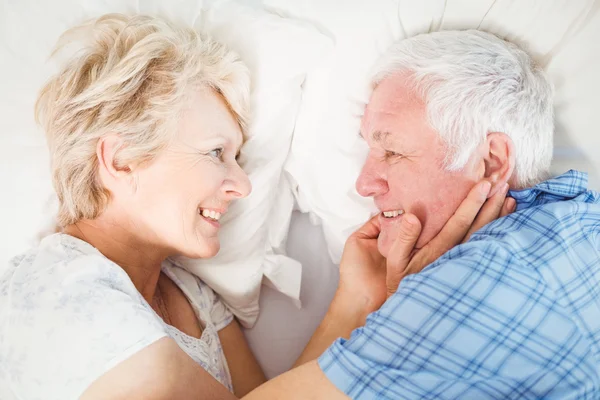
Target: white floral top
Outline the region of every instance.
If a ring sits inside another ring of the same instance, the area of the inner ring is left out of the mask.
[[[163,337],[172,337],[188,355],[232,392],[231,378],[217,332],[232,321],[232,315],[209,287],[188,272],[167,260],[163,265],[163,271],[183,290],[204,327],[201,339],[194,338],[165,323],[139,293],[123,269],[105,257],[96,249],[87,243],[66,234],[55,234],[45,238],[38,247],[13,259],[9,267],[0,278],[0,400],[77,399],[90,384],[110,369],[133,354]]]

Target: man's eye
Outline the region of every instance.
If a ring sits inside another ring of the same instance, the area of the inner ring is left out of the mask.
[[[216,158],[221,159],[224,151],[223,148],[218,148],[209,152],[209,155]]]
[[[391,151],[386,151],[385,154],[386,159],[393,158],[402,157],[402,155],[398,153]]]

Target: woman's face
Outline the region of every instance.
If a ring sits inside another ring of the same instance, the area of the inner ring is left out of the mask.
[[[172,144],[148,165],[135,171],[137,189],[132,195],[129,212],[136,215],[135,221],[139,221],[142,236],[147,234],[146,241],[161,247],[165,247],[168,252],[193,258],[204,258],[216,255],[220,247],[218,235],[220,225],[219,219],[227,210],[232,201],[247,196],[251,190],[251,184],[247,176],[237,163],[236,158],[243,141],[242,131],[222,97],[209,90],[202,90],[195,93],[182,117],[177,135]]]

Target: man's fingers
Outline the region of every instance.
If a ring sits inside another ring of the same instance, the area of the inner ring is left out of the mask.
[[[485,202],[491,188],[491,184],[487,181],[482,181],[474,186],[451,218],[446,223],[438,235],[431,240],[423,249],[429,258],[425,261],[431,262],[435,260],[454,246],[460,243],[469,230],[482,206]]]
[[[386,282],[388,297],[395,293],[402,278],[403,277],[411,259],[411,256],[421,231],[421,224],[416,216],[407,213],[402,216],[398,233],[392,245],[386,261],[387,269],[386,278]]]
[[[505,184],[504,187],[491,197],[485,201],[473,223],[464,237],[462,241],[463,243],[469,240],[471,234],[480,229],[487,224],[493,221],[499,217],[505,204],[505,199],[509,188],[509,184]]]

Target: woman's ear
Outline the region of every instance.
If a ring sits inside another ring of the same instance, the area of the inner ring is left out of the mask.
[[[99,139],[97,145],[96,152],[98,160],[100,172],[100,175],[114,181],[120,181],[131,173],[131,168],[128,166],[119,166],[116,157],[118,151],[124,144],[122,138],[116,134],[110,134]]]
[[[485,179],[489,180],[492,186],[489,195],[490,198],[499,191],[511,178],[514,172],[515,164],[515,156],[514,145],[511,138],[504,133],[498,132],[493,132],[488,134],[486,139],[487,145],[487,150],[484,156],[485,172]]]

